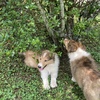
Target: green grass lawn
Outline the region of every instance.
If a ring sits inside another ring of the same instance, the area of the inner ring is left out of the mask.
[[[66,56],[62,57],[60,61],[61,63],[60,62],[59,72],[57,80],[58,86],[57,88],[48,90],[44,90],[42,86],[42,81],[40,75],[40,74],[37,69],[34,69],[27,66],[23,63],[23,58],[19,56],[17,55],[19,54],[15,54],[12,56],[8,53],[6,52],[6,48],[5,50],[3,46],[3,48],[0,53],[0,100],[85,100],[83,93],[77,84],[71,81],[71,74],[69,62],[67,58],[67,54],[65,52]],[[99,43],[100,45],[99,39],[99,35],[97,39],[97,37],[92,39],[84,38],[88,41],[84,44],[88,44],[85,46],[88,46],[88,51],[91,52],[92,55],[96,61],[97,62],[100,64],[100,56],[99,50],[100,52]],[[89,39],[91,40],[93,41],[89,41]],[[8,45],[7,49],[9,47]],[[99,45],[96,45],[97,44]]]
[[[68,61],[66,60],[62,61],[64,62],[60,64],[59,73],[57,80],[58,86],[57,88],[48,90],[44,90],[42,86],[42,81],[40,77],[40,74],[37,69],[34,69],[26,66],[21,59],[22,58],[18,58],[15,60],[8,59],[8,61],[6,57],[6,60],[0,60],[2,61],[0,71],[0,100],[85,100],[85,99],[81,90],[76,83],[72,82],[71,79],[71,75]]]
[[[77,84],[71,81],[71,75],[69,62],[65,57],[61,59],[61,63],[60,65],[59,72],[57,80],[58,86],[57,88],[48,90],[44,90],[42,86],[42,81],[40,75],[40,74],[37,69],[34,69],[27,66],[23,63],[23,59],[16,54],[16,53],[35,48],[37,50],[49,48],[53,51],[57,50],[56,49],[56,48],[61,49],[62,45],[60,42],[63,40],[59,39],[64,35],[60,32],[60,18],[59,7],[53,10],[55,11],[49,14],[47,7],[49,7],[49,6],[46,0],[44,0],[43,9],[46,10],[46,15],[48,19],[49,25],[52,29],[54,33],[54,37],[48,33],[42,18],[39,12],[38,8],[32,0],[25,0],[23,1],[28,1],[24,4],[23,5],[22,0],[0,0],[0,52],[0,100],[85,100],[83,93]],[[92,19],[86,20],[82,17],[79,23],[79,20],[78,23],[73,23],[76,24],[75,29],[76,30],[71,30],[73,34],[72,35],[81,39],[84,44],[88,47],[87,50],[92,54],[96,61],[100,64],[100,25],[99,19],[100,21],[100,15],[95,18],[92,23]],[[72,9],[73,12],[75,10],[75,14],[74,18],[76,15],[78,20],[80,13],[77,9]],[[57,39],[57,40],[59,44],[57,44],[58,46],[53,45],[53,43],[52,38]],[[72,12],[70,11],[64,15],[67,16],[65,19],[66,22],[68,16],[70,17]],[[67,31],[67,29],[66,29],[65,28],[64,33],[70,33],[65,31]],[[67,6],[69,7],[71,6],[70,2]],[[50,18],[51,15],[55,17]],[[70,37],[70,34],[68,34],[68,37]],[[69,21],[66,25],[70,23]],[[59,52],[60,54],[63,50]]]

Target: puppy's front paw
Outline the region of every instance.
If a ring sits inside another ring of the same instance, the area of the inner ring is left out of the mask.
[[[73,76],[71,80],[74,82],[76,82],[75,78]]]
[[[53,88],[57,87],[57,83],[56,82],[52,82],[51,85],[52,89]]]
[[[43,85],[43,87],[45,90],[49,90],[50,88],[51,87],[47,84]]]

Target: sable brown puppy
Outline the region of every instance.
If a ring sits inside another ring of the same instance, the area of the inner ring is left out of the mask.
[[[29,50],[27,51],[19,54],[25,55],[23,56],[25,57],[24,61],[26,65],[34,68],[38,68],[38,64],[37,61],[39,57],[39,55],[35,52]]]
[[[97,68],[97,64],[96,66],[95,62],[89,53],[87,52],[86,51],[84,47],[80,42],[75,42],[77,41],[65,39],[64,42],[66,48],[68,52],[68,54],[70,61],[71,70],[72,76],[72,80],[77,82],[80,88],[83,90],[85,98],[87,99],[85,100],[100,100],[100,73]]]

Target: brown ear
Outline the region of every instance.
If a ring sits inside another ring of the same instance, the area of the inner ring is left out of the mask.
[[[50,59],[54,59],[55,58],[55,54],[51,52],[50,55]]]
[[[86,50],[86,48],[79,40],[79,47],[80,47],[85,50]]]
[[[68,46],[68,52],[75,52],[77,49],[76,45],[70,44]]]

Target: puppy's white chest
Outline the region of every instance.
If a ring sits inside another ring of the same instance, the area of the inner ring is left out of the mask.
[[[70,59],[70,63],[72,61],[74,61],[81,58],[81,57],[86,56],[86,57],[90,55],[90,54],[80,48],[78,48],[76,52],[70,53],[68,54]]]

